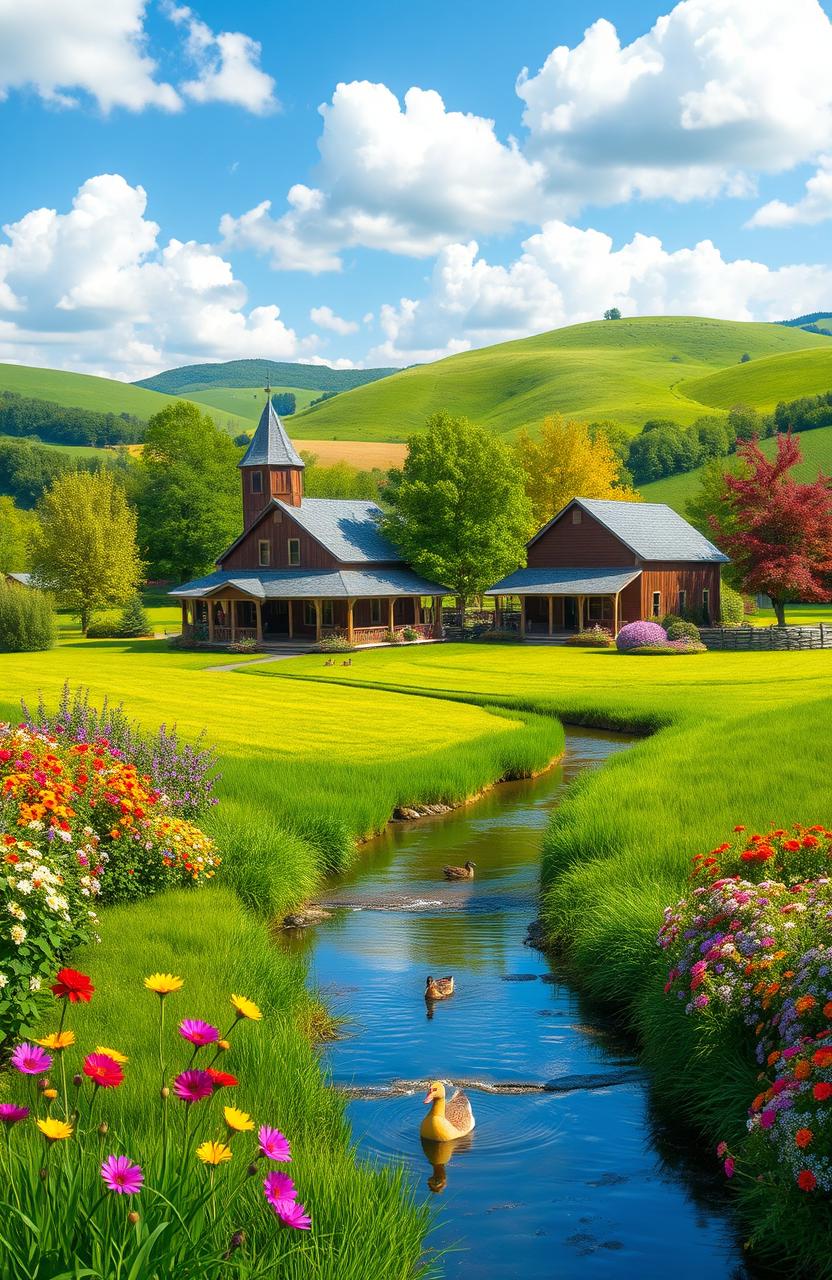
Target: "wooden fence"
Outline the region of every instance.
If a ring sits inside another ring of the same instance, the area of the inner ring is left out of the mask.
[[[822,623],[817,626],[755,627],[751,626],[731,628],[723,627],[710,627],[700,628],[701,639],[708,649],[719,650],[810,650],[832,648],[832,626]]]

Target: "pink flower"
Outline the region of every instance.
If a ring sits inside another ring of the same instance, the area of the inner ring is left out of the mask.
[[[274,1206],[279,1201],[293,1201],[296,1197],[296,1191],[294,1181],[287,1175],[277,1171],[272,1171],[267,1174],[263,1185],[266,1199]]]
[[[765,1109],[760,1115],[760,1126],[765,1129],[770,1129],[776,1121],[776,1112],[770,1109]]]
[[[140,1166],[131,1163],[129,1157],[111,1155],[104,1160],[101,1166],[101,1176],[109,1190],[121,1195],[135,1195],[140,1191],[144,1180],[143,1172]]]
[[[706,1007],[709,1003],[709,997],[705,994],[699,994],[694,1001],[694,1006],[699,1009]]]
[[[291,1161],[291,1152],[289,1142],[279,1129],[263,1126],[259,1129],[258,1136],[261,1154],[269,1159],[280,1163]]]
[[[200,1047],[215,1042],[219,1039],[219,1030],[207,1022],[197,1019],[184,1019],[179,1027],[179,1032],[187,1040],[195,1046]]]
[[[187,1103],[193,1103],[211,1095],[213,1091],[213,1081],[207,1071],[192,1069],[180,1073],[174,1080],[173,1089],[176,1096]]]
[[[0,1106],[0,1123],[5,1124],[10,1126],[23,1120],[30,1114],[29,1108],[25,1106],[21,1106],[11,1103],[2,1103]]]
[[[717,1146],[716,1150],[716,1154],[718,1158],[723,1158],[726,1154],[728,1149],[726,1141],[721,1141]]]
[[[23,1074],[36,1075],[41,1074],[49,1070],[52,1065],[52,1057],[41,1048],[27,1043],[23,1043],[16,1047],[11,1056],[12,1065]]]
[[[277,1216],[283,1224],[298,1230],[311,1230],[311,1218],[307,1213],[304,1206],[296,1201],[278,1200],[272,1206]]]
[[[724,1170],[726,1178],[732,1178],[735,1170],[735,1163],[733,1158],[729,1156],[724,1163]]]

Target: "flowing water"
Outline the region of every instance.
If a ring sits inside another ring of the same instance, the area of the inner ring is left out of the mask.
[[[745,1268],[713,1161],[695,1167],[682,1139],[663,1129],[652,1114],[647,1084],[632,1057],[542,955],[523,942],[536,914],[541,840],[551,811],[574,776],[627,746],[626,737],[569,729],[563,763],[536,780],[502,785],[475,803],[444,816],[394,825],[364,850],[359,865],[320,896],[325,905],[339,904],[331,919],[303,935],[284,934],[285,945],[310,951],[310,976],[334,1012],[348,1019],[344,1035],[325,1050],[335,1085],[352,1090],[348,1113],[362,1153],[408,1166],[420,1195],[431,1197],[439,1215],[429,1245],[445,1251],[444,1275],[472,1280],[551,1277],[574,1280],[682,1280],[707,1274],[710,1280],[746,1280]],[[426,1080],[432,1077],[465,1085],[477,1120],[473,1134],[452,1146],[423,1147],[419,1137]],[[425,976],[455,975],[456,994],[430,1008],[423,999]],[[440,868],[472,859],[477,865],[474,881],[445,882]]]

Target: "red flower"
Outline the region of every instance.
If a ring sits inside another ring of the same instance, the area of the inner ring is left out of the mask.
[[[235,1087],[239,1083],[237,1078],[231,1074],[208,1067],[206,1070],[216,1088],[227,1087]]]
[[[83,1072],[99,1087],[107,1088],[120,1086],[124,1079],[124,1073],[120,1064],[106,1054],[100,1053],[90,1053],[83,1061]]]
[[[813,1132],[808,1128],[804,1127],[797,1130],[795,1137],[795,1143],[800,1149],[804,1149],[813,1141]]]
[[[56,975],[56,982],[51,989],[56,998],[66,998],[72,1003],[89,1002],[95,989],[87,975],[70,968],[62,968]]]
[[[819,841],[817,837],[812,835],[805,835],[801,842],[804,847],[811,848],[819,846]]]
[[[790,839],[782,843],[785,850],[792,851],[797,851],[800,847],[800,842],[795,839]]]
[[[813,1095],[816,1101],[822,1102],[828,1100],[832,1095],[832,1083],[822,1082],[817,1082],[813,1088]]]
[[[809,1192],[815,1189],[816,1185],[816,1179],[814,1174],[809,1170],[802,1170],[797,1177],[797,1184],[800,1189],[805,1192]]]

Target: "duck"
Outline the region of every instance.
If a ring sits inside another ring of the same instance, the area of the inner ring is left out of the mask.
[[[446,1142],[461,1138],[470,1133],[475,1128],[475,1121],[470,1102],[465,1094],[458,1088],[447,1101],[445,1086],[441,1081],[432,1081],[429,1087],[423,1104],[430,1106],[430,1110],[423,1120],[420,1129],[420,1137],[431,1141]]]
[[[434,979],[431,975],[426,978],[425,999],[429,1001],[435,1001],[445,999],[454,994],[454,977],[449,975],[445,977]]]
[[[476,863],[469,860],[462,866],[444,866],[442,870],[445,878],[450,880],[459,879],[473,879]]]

